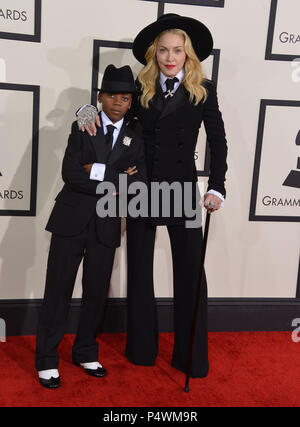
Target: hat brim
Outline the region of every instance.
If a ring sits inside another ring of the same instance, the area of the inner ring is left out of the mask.
[[[180,16],[178,16],[159,20],[149,25],[142,30],[141,30],[134,40],[132,50],[135,57],[140,63],[146,65],[145,55],[148,48],[159,34],[165,30],[178,28],[184,30],[190,38],[195,52],[200,61],[202,61],[210,55],[213,48],[213,38],[208,28],[204,24],[197,20],[192,18]]]

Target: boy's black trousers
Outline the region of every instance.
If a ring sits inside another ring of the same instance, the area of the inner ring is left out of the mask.
[[[68,237],[52,234],[51,242],[48,260],[44,298],[40,312],[36,338],[36,348],[35,365],[37,370],[57,369],[59,360],[57,348],[64,335],[68,313],[77,273],[81,261],[83,258],[82,301],[79,324],[72,351],[72,358],[75,363],[98,361],[98,344],[96,340],[97,332],[102,321],[109,287],[115,252],[115,248],[107,247],[97,241],[95,214],[82,232],[75,236]]]

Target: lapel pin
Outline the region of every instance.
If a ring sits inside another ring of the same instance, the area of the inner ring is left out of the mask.
[[[123,144],[127,146],[130,146],[132,138],[131,138],[127,136],[126,135],[123,139]]]

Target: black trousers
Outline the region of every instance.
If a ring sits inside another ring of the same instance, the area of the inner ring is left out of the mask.
[[[153,259],[156,227],[146,223],[127,219],[128,280],[127,305],[127,331],[126,356],[133,363],[139,365],[154,365],[158,351],[158,324],[153,282]],[[180,225],[168,226],[168,231],[171,244],[173,267],[174,303],[174,345],[171,365],[185,373],[187,368],[191,330],[197,289],[199,282],[201,252],[203,243],[202,228],[189,229]],[[208,358],[207,305],[207,288],[205,276],[201,289],[201,295],[191,375],[193,377],[206,377],[209,367]]]
[[[95,216],[93,216],[88,225],[80,234],[70,237],[64,237],[53,234],[49,253],[44,298],[39,317],[36,340],[36,350],[35,365],[37,370],[54,369],[58,367],[59,358],[57,348],[64,334],[69,308],[77,273],[80,263],[83,257],[82,301],[79,324],[72,351],[72,358],[75,363],[98,361],[98,345],[96,338],[98,329],[103,317],[114,259],[115,249],[107,247],[98,242],[96,235],[95,222]]]

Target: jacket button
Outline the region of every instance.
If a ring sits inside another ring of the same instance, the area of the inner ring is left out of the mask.
[[[155,165],[156,164],[160,161],[156,158],[154,160]]]
[[[157,127],[156,126],[155,131],[160,131],[160,129],[161,128]]]
[[[180,158],[178,161],[177,159],[177,164],[182,164],[183,162]]]
[[[160,145],[156,143],[155,146],[156,149],[160,147]]]
[[[178,144],[178,148],[183,148],[184,146],[185,145],[181,142],[179,143]]]

